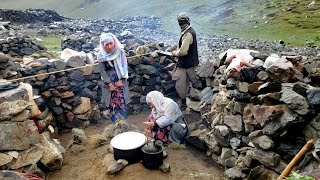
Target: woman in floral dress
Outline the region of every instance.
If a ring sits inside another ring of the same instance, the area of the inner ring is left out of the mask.
[[[113,34],[109,33],[103,33],[100,37],[100,50],[97,56],[101,77],[103,81],[102,90],[102,102],[109,110],[112,122],[116,122],[118,120],[127,118],[127,105],[129,102],[129,92],[127,78],[128,80],[128,66],[125,52],[124,51],[123,46],[119,41]]]

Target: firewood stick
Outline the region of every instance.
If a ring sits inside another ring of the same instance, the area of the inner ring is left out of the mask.
[[[304,155],[312,148],[315,143],[315,141],[313,140],[309,140],[303,147],[296,155],[287,166],[279,177],[278,180],[281,180],[287,177],[295,166],[303,156]]]

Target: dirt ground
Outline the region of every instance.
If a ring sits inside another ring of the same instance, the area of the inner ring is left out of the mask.
[[[49,180],[100,180],[104,179],[127,180],[152,180],[175,179],[182,179],[217,180],[222,180],[223,173],[222,169],[212,162],[211,158],[204,155],[205,154],[189,146],[185,149],[178,149],[180,150],[165,148],[168,156],[163,162],[170,164],[171,172],[167,174],[164,173],[159,170],[150,170],[145,168],[141,163],[131,164],[126,167],[115,175],[111,176],[106,174],[106,169],[102,164],[103,159],[107,153],[108,146],[107,145],[97,148],[93,148],[86,144],[84,151],[77,155],[72,154],[68,148],[66,151],[62,168],[62,169],[48,173],[46,179]],[[91,135],[101,134],[108,123],[106,122],[99,122],[101,123],[91,125],[85,129],[86,136],[90,138]],[[140,113],[142,114],[129,116],[128,121],[132,123],[142,130],[143,126],[142,121],[147,117],[147,113]],[[65,133],[59,137],[61,144],[65,147],[67,146],[68,142],[72,137],[72,133]]]

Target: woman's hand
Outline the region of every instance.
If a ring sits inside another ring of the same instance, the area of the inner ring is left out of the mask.
[[[153,122],[143,122],[146,128],[148,129],[152,129],[153,128],[155,123]]]
[[[146,136],[149,136],[149,134],[151,131],[151,129],[145,127],[144,131]]]
[[[111,92],[116,90],[116,88],[113,83],[109,83],[108,86],[108,88]]]
[[[117,81],[115,85],[117,86],[115,87],[123,87],[124,85],[122,80],[121,79]]]

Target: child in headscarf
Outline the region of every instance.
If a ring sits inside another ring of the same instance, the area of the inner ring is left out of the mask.
[[[113,34],[109,33],[103,33],[100,37],[100,50],[97,56],[98,61],[101,75],[101,77],[104,83],[102,87],[102,103],[109,109],[111,117],[112,123],[120,119],[127,119],[127,111],[126,107],[129,101],[129,93],[127,80],[128,76],[128,66],[126,56],[124,51],[123,46],[119,41]]]
[[[149,115],[148,122],[144,122],[147,131],[153,131],[153,138],[156,140],[160,140],[166,143],[173,142],[181,144],[183,139],[187,134],[187,125],[182,116],[182,113],[177,104],[172,99],[165,97],[161,92],[157,91],[150,91],[146,97],[146,102],[151,106],[152,110],[151,114]]]

